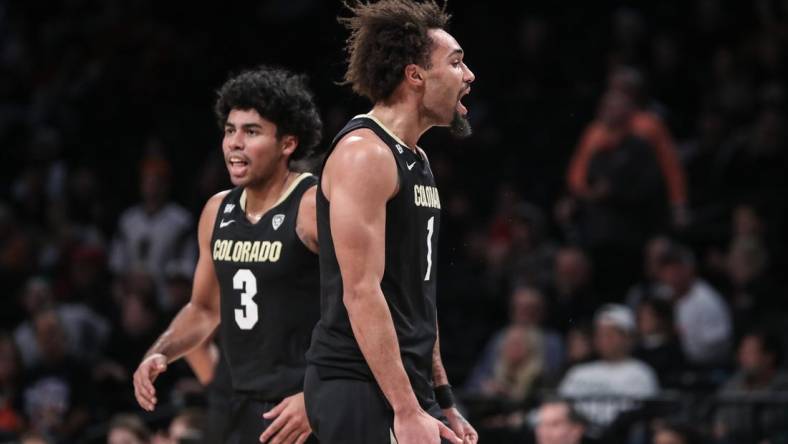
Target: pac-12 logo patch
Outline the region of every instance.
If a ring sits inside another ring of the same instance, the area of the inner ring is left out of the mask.
[[[234,204],[226,204],[224,210],[224,212],[225,214],[230,213],[232,212],[235,206]]]
[[[285,218],[285,214],[278,214],[273,217],[272,222],[273,229],[276,230],[280,227],[283,222]]]

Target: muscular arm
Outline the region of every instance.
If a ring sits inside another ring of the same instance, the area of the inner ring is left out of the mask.
[[[167,362],[171,362],[179,358],[205,341],[207,337],[211,335],[219,323],[219,288],[212,260],[210,244],[214,223],[218,208],[225,193],[221,193],[212,197],[206,205],[201,215],[198,229],[199,251],[199,257],[195,273],[192,294],[190,302],[182,308],[172,321],[167,329],[157,340],[145,356],[146,358],[154,354],[162,354],[167,358]]]
[[[312,252],[318,253],[318,242],[316,218],[316,192],[317,186],[312,186],[302,196],[299,206],[298,215],[296,225],[296,232],[303,244]]]
[[[388,199],[397,191],[398,181],[396,168],[390,150],[364,131],[360,131],[340,142],[326,165],[323,178],[327,196],[330,202],[330,226],[344,287],[343,299],[356,340],[379,386],[395,412],[416,411],[420,408],[401,360],[400,350],[391,314],[380,286],[385,267],[385,210]]]
[[[442,362],[440,351],[440,342],[439,331],[438,333],[433,350],[433,385],[436,387],[449,384],[448,377]]]
[[[219,357],[219,351],[210,336],[208,339],[188,353],[184,357],[199,381],[203,385],[208,385],[213,379],[215,370]]]

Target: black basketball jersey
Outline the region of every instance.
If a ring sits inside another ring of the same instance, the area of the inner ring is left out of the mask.
[[[211,245],[213,261],[220,287],[221,297],[221,344],[228,364],[234,390],[247,393],[263,400],[277,400],[302,390],[305,367],[305,353],[309,345],[312,330],[319,317],[319,258],[305,246],[296,233],[296,222],[302,194],[317,181],[311,174],[301,174],[277,203],[256,223],[251,223],[245,216],[245,194],[242,188],[234,188],[223,200],[216,218]]]
[[[432,402],[432,356],[437,334],[436,317],[436,280],[437,248],[440,220],[440,201],[428,160],[411,150],[371,116],[362,115],[352,119],[334,139],[331,149],[349,132],[362,128],[370,129],[390,148],[396,160],[399,180],[399,191],[386,203],[385,267],[381,288],[390,309],[400,348],[402,361],[416,395],[423,407],[427,408]],[[317,194],[317,221],[320,244],[321,292],[321,319],[316,325],[307,359],[316,369],[321,378],[348,378],[372,380],[373,375],[361,352],[352,330],[343,301],[343,286],[330,229],[329,204],[319,184]]]

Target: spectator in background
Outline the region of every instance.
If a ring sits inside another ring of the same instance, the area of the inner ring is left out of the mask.
[[[765,229],[763,220],[756,210],[754,206],[746,204],[738,204],[733,210],[733,239],[745,238],[764,239],[765,233]]]
[[[561,400],[549,400],[541,405],[538,411],[537,418],[537,423],[535,432],[536,436],[536,444],[581,444],[586,426],[586,421],[584,417],[577,412],[569,401]]]
[[[117,276],[123,276],[128,270],[141,267],[153,276],[156,283],[157,299],[162,308],[168,309],[166,296],[166,270],[170,267],[178,267],[192,273],[196,262],[196,247],[193,240],[193,216],[181,206],[169,200],[170,172],[169,162],[158,156],[152,155],[143,160],[140,175],[141,203],[126,210],[120,217],[110,256],[110,267]]]
[[[0,332],[0,443],[9,440],[22,430],[24,424],[22,414],[18,410],[20,385],[22,372],[21,361],[18,351],[12,337],[4,332]]]
[[[94,246],[81,245],[71,249],[66,257],[66,263],[64,267],[66,271],[62,279],[54,281],[54,288],[58,301],[66,303],[84,305],[102,316],[111,316],[112,302],[108,283],[107,262],[104,250]]]
[[[640,302],[636,311],[637,321],[638,339],[633,356],[650,366],[656,373],[660,381],[660,386],[666,388],[676,388],[680,386],[682,374],[686,369],[686,363],[680,343],[675,333],[675,328],[673,320],[673,307],[669,301],[658,299],[647,299]]]
[[[635,109],[629,117],[629,130],[635,135],[647,141],[654,151],[668,191],[667,195],[671,210],[672,222],[675,226],[682,227],[688,223],[686,174],[678,156],[673,138],[663,120],[666,111],[656,101],[651,101],[646,97],[643,76],[637,69],[627,66],[621,66],[611,71],[608,80],[608,91],[619,91],[629,98]]]
[[[686,187],[683,169],[679,162],[671,136],[658,118],[647,112],[639,111],[632,97],[626,92],[612,88],[602,97],[596,119],[586,129],[570,162],[567,177],[570,194],[580,202],[579,219],[582,243],[591,249],[601,286],[615,295],[622,295],[632,276],[637,276],[636,259],[645,239],[665,227],[665,207],[672,208],[672,223],[682,226],[686,224]],[[666,188],[668,197],[667,202],[663,196]]]
[[[670,247],[672,242],[668,237],[662,236],[657,236],[650,239],[646,244],[644,249],[643,272],[643,278],[629,289],[626,296],[626,303],[632,310],[636,310],[642,301],[655,298],[662,299],[670,299],[670,294],[665,286],[659,283],[658,278],[658,274],[660,259]]]
[[[491,380],[495,371],[495,364],[508,330],[513,326],[523,326],[533,329],[539,336],[542,344],[537,344],[543,355],[543,364],[544,376],[548,379],[554,379],[562,369],[564,358],[563,340],[557,332],[543,327],[545,307],[544,297],[541,291],[533,287],[519,286],[510,295],[510,324],[494,334],[487,344],[466,383],[466,388],[471,391],[481,391],[484,381]]]
[[[132,375],[139,361],[139,357],[145,354],[162,330],[165,319],[156,303],[156,298],[151,276],[141,269],[127,274],[120,289],[117,320],[105,353],[105,359],[95,369],[96,377],[105,391],[110,394],[102,399],[115,409],[129,410],[136,407],[133,390],[128,390]],[[170,365],[166,374],[157,379],[157,396],[160,402],[165,402],[188,391],[192,391],[197,387],[185,362],[179,362]]]
[[[151,432],[138,416],[131,414],[118,414],[111,419],[107,440],[107,444],[146,444],[150,443],[151,436]]]
[[[189,408],[180,413],[171,421],[166,436],[158,435],[153,439],[153,444],[198,444],[202,443],[205,427],[205,416],[202,410],[194,408]]]
[[[705,281],[696,275],[695,260],[693,253],[686,247],[675,244],[660,258],[658,275],[659,281],[670,289],[674,306],[675,318],[682,347],[689,363],[703,367],[713,366],[721,363],[727,358],[730,348],[732,336],[732,327],[728,307],[718,292]]]
[[[631,356],[636,330],[635,317],[626,306],[615,304],[609,304],[600,308],[595,317],[594,343],[599,360],[579,365],[571,368],[559,386],[559,395],[570,398],[597,397],[619,399],[580,400],[576,406],[589,420],[594,429],[589,431],[597,437],[602,435],[606,427],[613,423],[620,414],[635,408],[635,401],[657,394],[659,387],[658,381],[652,369],[642,362],[635,359]]]
[[[533,395],[542,375],[544,364],[542,345],[543,338],[535,328],[521,325],[512,325],[505,330],[499,347],[494,357],[493,370],[491,375],[480,381],[480,392],[489,396],[500,396],[509,401],[522,402]]]
[[[542,287],[548,285],[550,281],[555,247],[546,236],[546,219],[542,210],[532,204],[518,200],[518,195],[502,186],[498,213],[491,223],[487,245],[487,257],[488,273],[493,292],[499,288],[510,288],[516,280],[533,286]]]
[[[562,378],[566,374],[568,370],[578,365],[592,361],[595,357],[593,342],[593,333],[590,324],[581,323],[572,327],[566,332],[565,341],[566,356],[564,368],[561,373]]]
[[[584,251],[576,246],[564,246],[557,251],[554,262],[552,283],[549,291],[548,324],[564,334],[572,327],[590,322],[599,302],[594,292],[592,285],[593,270],[590,262]]]
[[[24,365],[29,368],[36,365],[45,359],[35,332],[35,328],[33,319],[36,313],[45,307],[51,307],[57,315],[59,322],[65,333],[64,341],[68,352],[71,356],[84,362],[89,362],[97,358],[109,338],[110,326],[109,322],[86,305],[80,302],[56,304],[49,281],[39,276],[29,279],[21,297],[21,302],[28,314],[28,319],[18,326],[14,332],[14,337],[21,354]]]
[[[783,355],[783,346],[779,338],[772,334],[761,331],[753,331],[743,337],[738,348],[738,368],[736,374],[721,387],[720,394],[723,401],[735,401],[730,404],[724,404],[718,409],[715,420],[715,434],[726,443],[759,442],[770,440],[788,439],[788,410],[784,404],[768,405],[736,405],[737,398],[741,397],[774,394],[788,395],[788,374],[781,370]]]
[[[768,261],[768,252],[760,239],[755,237],[740,237],[734,239],[730,246],[726,259],[726,268],[729,287],[726,291],[731,308],[734,330],[739,338],[743,333],[757,325],[763,325],[767,323],[780,325],[779,316],[784,314],[784,310],[780,310],[779,288],[768,275],[767,271]]]
[[[75,439],[90,419],[89,409],[90,403],[88,399],[91,385],[88,368],[70,356],[67,349],[66,333],[55,309],[44,307],[34,315],[33,324],[37,345],[41,353],[41,359],[38,364],[26,370],[21,391],[23,409],[31,429],[51,437],[57,441],[66,441]]]

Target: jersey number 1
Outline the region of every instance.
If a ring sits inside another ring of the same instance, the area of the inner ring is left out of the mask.
[[[248,269],[239,269],[233,277],[233,288],[236,290],[241,290],[241,304],[243,308],[234,310],[235,320],[240,329],[245,330],[251,330],[258,321],[258,306],[253,300],[257,293],[257,283],[254,274]]]
[[[433,234],[434,228],[434,216],[428,220],[427,225],[427,240],[426,238],[427,246],[427,267],[424,279],[424,281],[429,281],[430,277],[432,262],[431,256],[432,252],[431,239]]]

